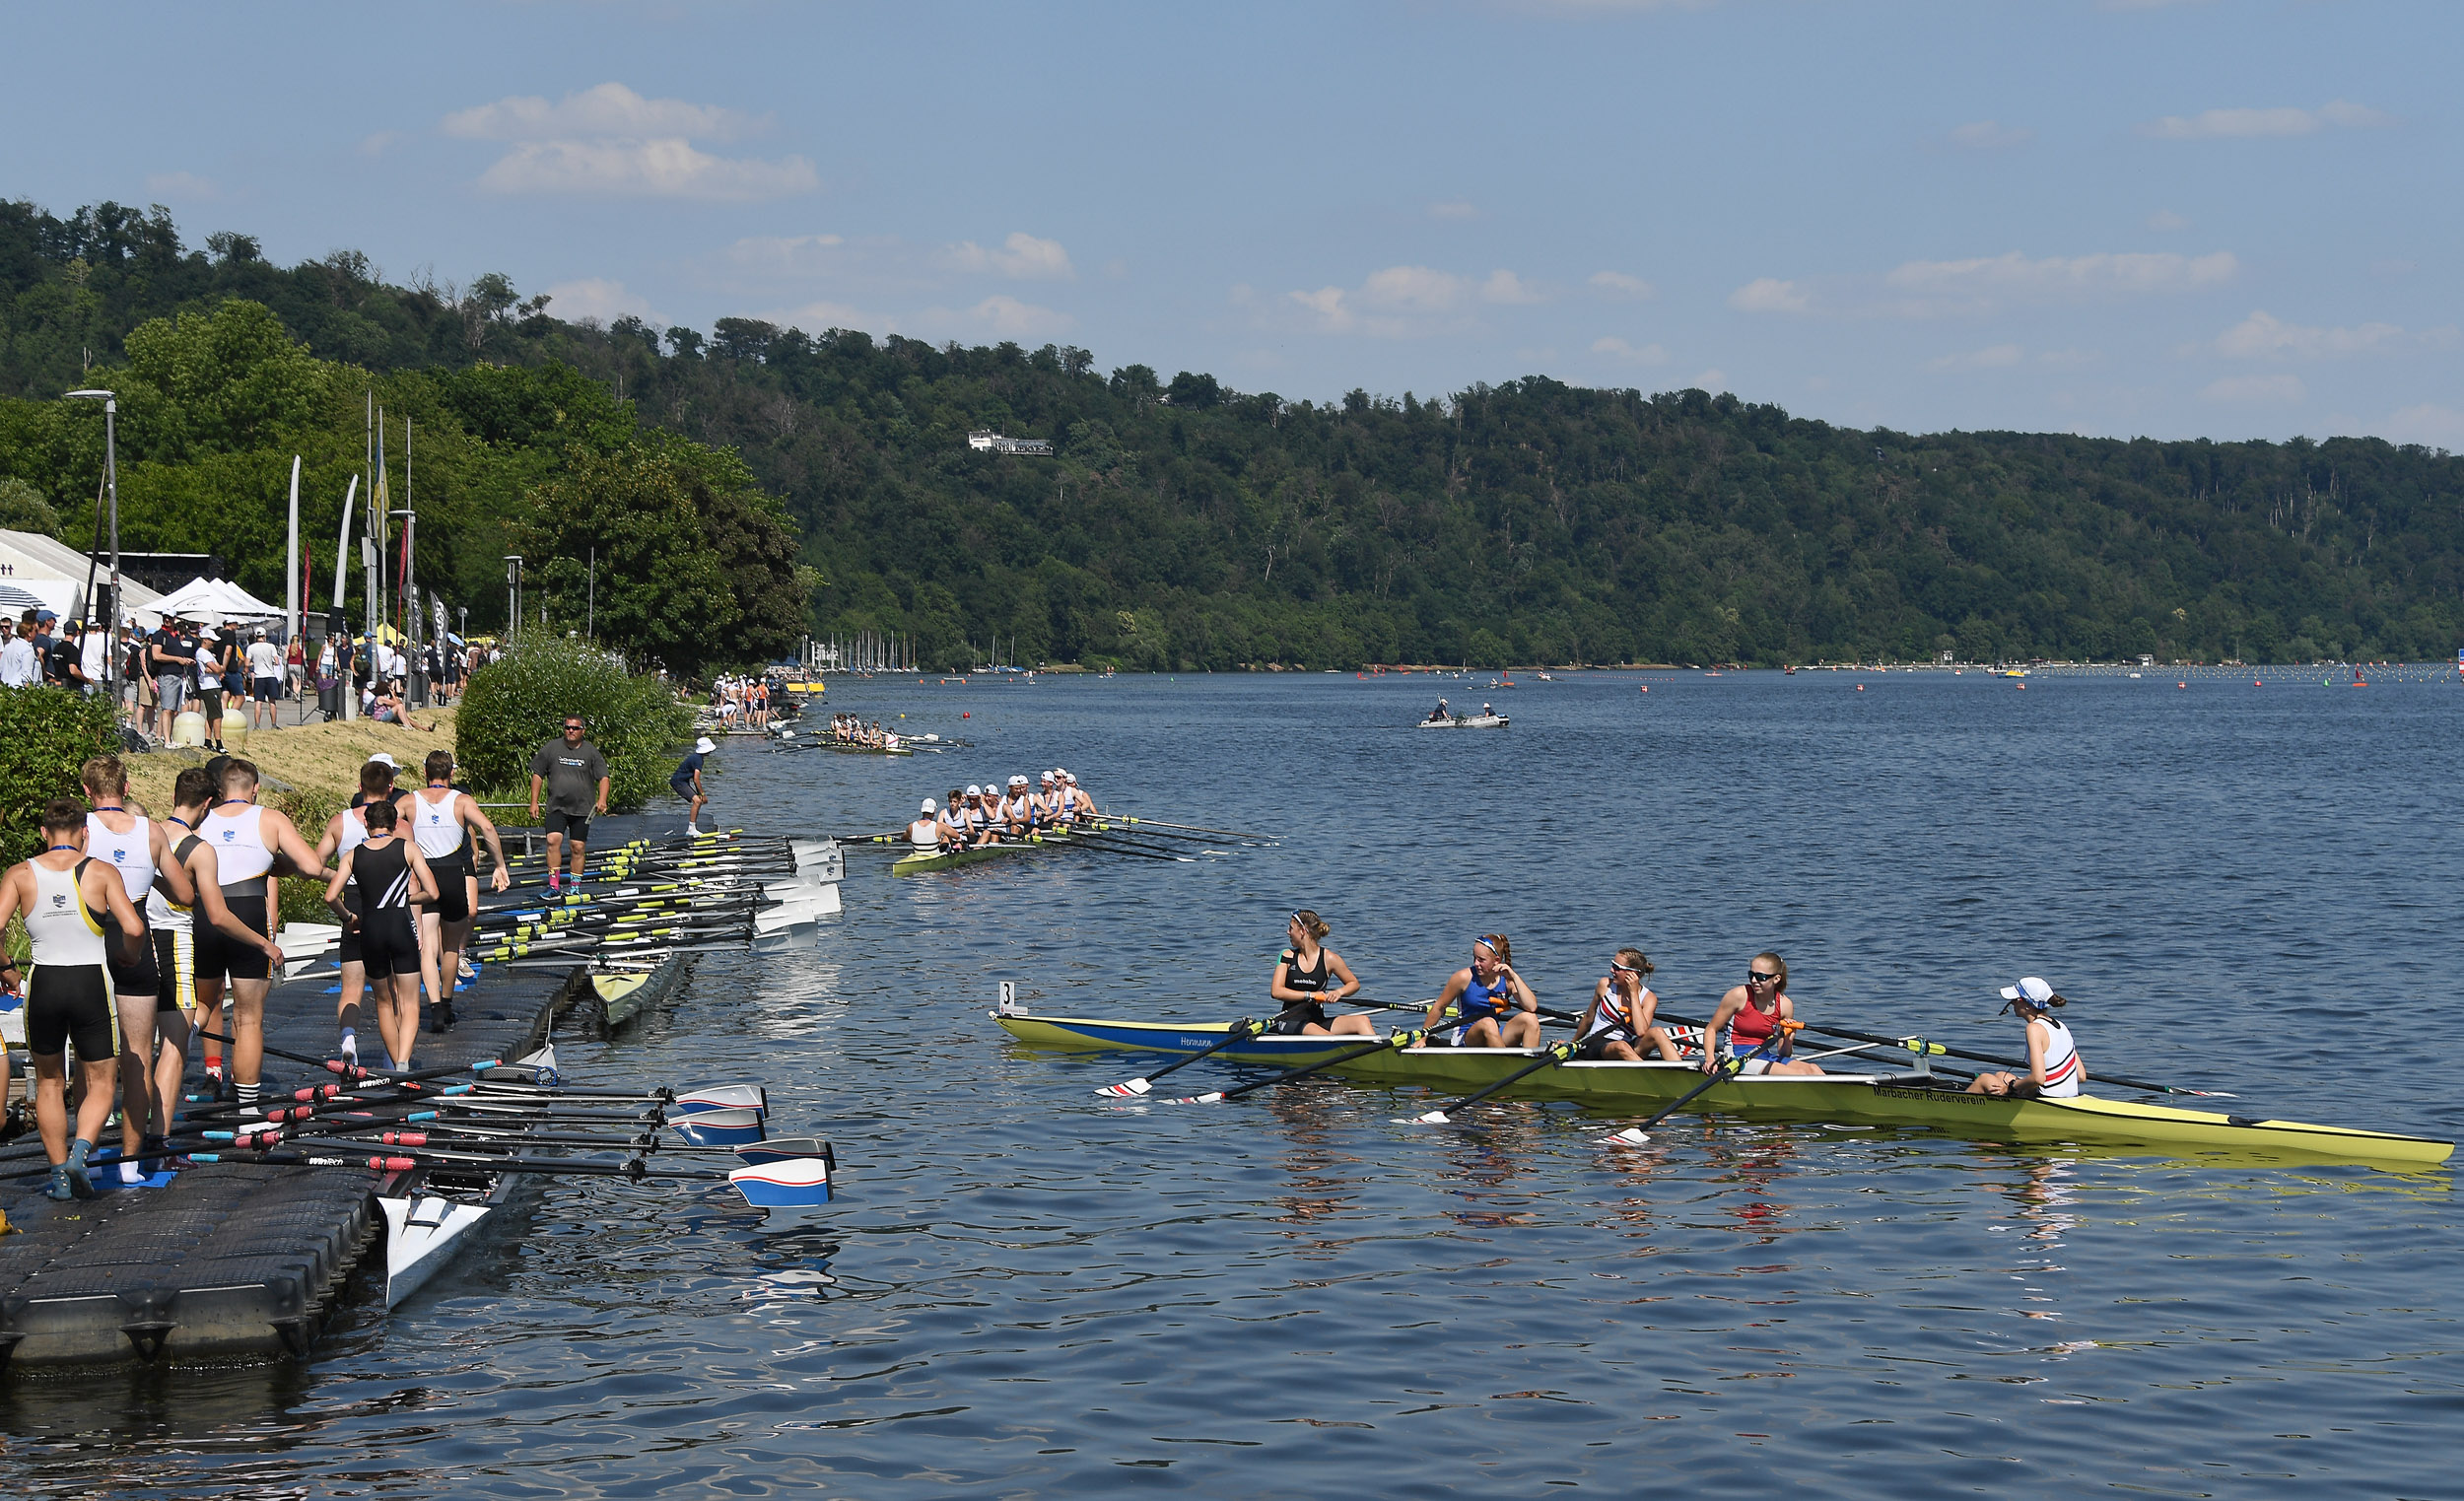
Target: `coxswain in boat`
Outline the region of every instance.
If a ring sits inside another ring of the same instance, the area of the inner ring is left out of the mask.
[[[1428,722],[1442,722],[1452,717],[1447,699],[1441,698],[1428,717]]]
[[[131,959],[144,930],[121,880],[108,863],[88,857],[88,811],[67,799],[54,799],[41,812],[42,853],[9,869],[0,879],[0,925],[21,915],[31,947],[32,981],[13,959],[0,963],[0,978],[26,991],[27,1046],[35,1067],[35,1118],[50,1170],[48,1194],[57,1201],[95,1196],[86,1161],[111,1112],[117,1057],[106,965]],[[66,1053],[73,1045],[81,1065],[83,1096],[71,1137],[66,1096]],[[117,944],[106,944],[105,920],[116,922]]]
[[[1272,1035],[1372,1035],[1373,1029],[1367,1016],[1355,1013],[1331,1018],[1324,1007],[1329,1003],[1341,1003],[1362,988],[1341,957],[1322,945],[1332,928],[1313,909],[1293,911],[1287,921],[1287,947],[1280,953],[1270,980],[1270,996],[1281,1007],[1267,1030]]]
[[[1716,1071],[1724,1054],[1744,1060],[1739,1071],[1746,1074],[1818,1075],[1824,1072],[1814,1063],[1794,1061],[1787,1057],[1794,1040],[1786,1037],[1764,1050],[1781,1021],[1793,1020],[1793,1001],[1784,993],[1789,971],[1779,955],[1767,951],[1753,956],[1745,983],[1726,991],[1706,1028],[1701,1067],[1704,1072]],[[1759,1056],[1746,1057],[1761,1048]]]
[[[455,765],[450,751],[430,751],[423,764],[425,788],[411,792],[407,802],[410,835],[431,871],[436,888],[436,898],[413,909],[421,949],[421,977],[431,1003],[430,1030],[441,1034],[455,1024],[451,993],[474,922],[478,892],[473,836],[486,843],[493,860],[492,891],[502,893],[511,885],[500,835],[475,799],[450,784]]]
[[[1528,1048],[1539,1046],[1540,1031],[1536,993],[1512,968],[1510,940],[1500,932],[1475,938],[1470,965],[1453,973],[1424,1016],[1424,1028],[1434,1030],[1451,1006],[1457,1010],[1458,1020],[1449,1040],[1454,1047]]]
[[[399,811],[392,801],[378,799],[359,810],[367,837],[342,857],[325,890],[324,900],[346,928],[357,928],[365,978],[375,996],[377,1021],[390,1057],[389,1067],[408,1068],[419,1028],[420,940],[412,919],[413,904],[434,905],[439,897],[435,877],[416,844],[399,836]],[[356,906],[344,902],[346,890],[357,890]]]
[[[1480,715],[1484,717],[1493,717],[1495,713],[1490,703],[1484,701],[1481,707]]]
[[[927,797],[922,801],[920,814],[908,827],[907,836],[914,852],[918,853],[937,853],[946,847],[945,826],[936,815],[936,805],[933,799]]]
[[[1577,1031],[1578,1058],[1618,1061],[1641,1061],[1638,1046],[1654,1047],[1663,1060],[1677,1061],[1679,1054],[1667,1031],[1653,1024],[1659,997],[1643,982],[1655,968],[1642,951],[1628,946],[1615,951],[1609,973],[1596,983],[1594,996]]]
[[[2064,1098],[2079,1096],[2086,1078],[2084,1064],[2066,1025],[2051,1013],[2068,1003],[2045,980],[2031,975],[1999,991],[2007,1003],[2003,1009],[2019,1016],[2025,1028],[2029,1067],[2026,1076],[2001,1071],[1982,1073],[1971,1082],[1966,1092],[2020,1099],[2043,1097]]]
[[[197,833],[216,849],[224,903],[253,934],[275,935],[274,881],[282,874],[323,880],[331,875],[283,812],[258,806],[259,775],[254,763],[235,757],[224,771],[221,802],[203,820]],[[257,1103],[263,1053],[263,1002],[277,959],[257,945],[238,942],[217,928],[198,930],[194,950],[201,1024],[210,1027],[219,1019],[226,989],[233,1001],[231,1060],[235,1098],[244,1107]],[[382,763],[389,781],[392,768],[389,756]]]

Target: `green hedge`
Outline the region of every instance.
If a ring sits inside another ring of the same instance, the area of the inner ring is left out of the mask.
[[[604,651],[574,639],[544,636],[520,639],[503,660],[472,674],[457,716],[455,757],[468,785],[491,787],[520,785],[526,798],[530,758],[544,742],[559,738],[566,716],[580,713],[611,769],[611,808],[637,808],[663,789],[677,754],[690,737],[693,715],[655,675],[632,675]]]
[[[36,853],[41,810],[50,799],[83,799],[78,771],[86,759],[114,750],[116,718],[107,700],[53,687],[0,689],[0,865],[13,864]]]

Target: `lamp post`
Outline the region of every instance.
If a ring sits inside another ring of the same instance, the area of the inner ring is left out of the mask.
[[[66,392],[68,399],[102,399],[105,408],[105,490],[108,502],[110,568],[107,610],[103,622],[107,649],[105,655],[105,683],[115,718],[119,712],[119,664],[121,653],[116,638],[121,616],[121,582],[116,487],[115,443],[116,393],[106,389],[91,388]]]
[[[519,620],[518,589],[523,559],[521,555],[505,555],[509,592],[509,608],[507,635],[509,647]]]

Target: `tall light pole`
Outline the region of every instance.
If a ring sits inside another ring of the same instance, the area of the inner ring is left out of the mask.
[[[509,648],[519,620],[518,589],[523,559],[521,555],[505,555],[504,561],[507,565],[507,580],[509,591],[509,608],[507,638]]]
[[[116,394],[110,390],[95,388],[74,390],[65,394],[70,399],[99,399],[103,402],[105,415],[105,489],[108,501],[110,568],[108,606],[103,625],[107,646],[105,656],[105,683],[115,718],[119,712],[119,666],[121,651],[115,636],[121,619],[121,580],[116,485],[115,443]],[[88,601],[90,617],[92,600]]]

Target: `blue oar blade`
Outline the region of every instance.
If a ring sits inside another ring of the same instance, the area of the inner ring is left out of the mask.
[[[768,1210],[790,1210],[814,1208],[830,1201],[829,1171],[826,1163],[816,1158],[799,1159],[743,1167],[729,1171],[727,1180],[751,1205]]]

